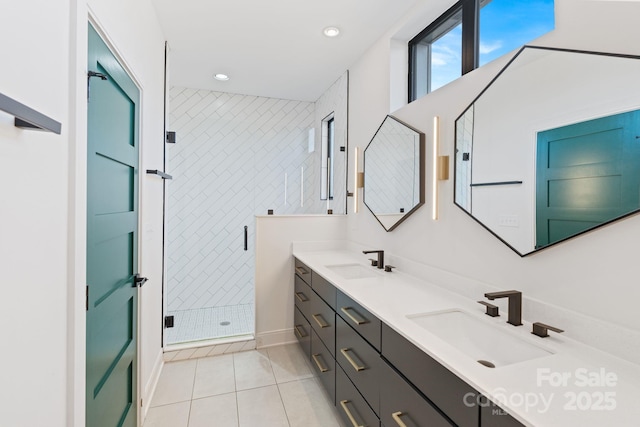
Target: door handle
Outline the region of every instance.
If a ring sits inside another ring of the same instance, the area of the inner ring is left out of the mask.
[[[142,277],[138,272],[134,277],[134,283],[133,287],[142,287],[148,280],[148,278],[144,277]]]
[[[244,226],[244,251],[247,251],[248,249],[248,226]]]

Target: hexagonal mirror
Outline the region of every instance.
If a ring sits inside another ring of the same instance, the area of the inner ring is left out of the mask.
[[[525,46],[456,120],[455,203],[522,257],[587,232],[640,211],[640,84],[640,57],[624,55]]]
[[[419,131],[391,116],[387,116],[364,151],[364,182],[363,201],[386,231],[393,230],[424,203],[424,164],[423,155],[425,143],[425,135]]]

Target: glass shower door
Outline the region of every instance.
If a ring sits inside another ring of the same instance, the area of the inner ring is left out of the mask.
[[[166,241],[167,261],[166,316],[173,316],[174,327],[165,329],[165,343],[172,344],[235,336],[252,335],[255,329],[254,310],[254,274],[255,256],[253,244],[254,206],[254,173],[253,157],[249,143],[228,147],[224,139],[210,139],[205,142],[196,138],[185,138],[178,144],[167,146],[167,166],[175,178],[167,184]]]

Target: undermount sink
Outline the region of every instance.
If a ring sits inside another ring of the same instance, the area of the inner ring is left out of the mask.
[[[497,327],[487,323],[463,311],[457,310],[449,310],[440,312],[410,315],[406,317],[454,347],[462,353],[485,366],[493,368],[542,357],[553,354],[552,352],[532,344]]]
[[[378,273],[375,271],[375,267],[365,267],[359,264],[342,264],[338,265],[327,265],[326,267],[343,278],[346,279],[356,279],[377,277]]]

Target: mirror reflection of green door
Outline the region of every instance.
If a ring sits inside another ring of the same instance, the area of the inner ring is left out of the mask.
[[[89,78],[88,121],[87,209],[87,286],[86,345],[86,426],[91,427],[134,427],[137,422],[137,291],[134,275],[137,271],[138,209],[138,138],[139,92],[135,85],[95,30],[89,25],[88,71],[104,75]]]
[[[575,124],[538,133],[537,147],[536,236],[536,247],[540,248],[582,232],[639,209],[640,203],[640,111],[633,111]]]

